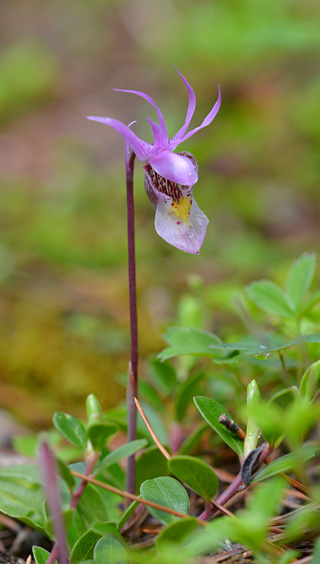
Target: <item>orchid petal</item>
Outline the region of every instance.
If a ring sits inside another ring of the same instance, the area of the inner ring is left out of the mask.
[[[174,144],[172,148],[175,148],[176,146],[184,141],[201,129],[209,125],[213,120],[218,112],[220,108],[221,102],[221,93],[219,85],[218,88],[218,98],[214,106],[207,116],[206,117],[201,124],[201,125],[185,134],[179,141],[175,139],[174,140],[179,142]]]
[[[142,140],[128,127],[118,120],[110,118],[99,117],[95,116],[88,116],[87,119],[100,122],[108,125],[113,128],[121,134],[128,143],[140,161],[146,161],[149,155],[149,151],[152,145]]]
[[[166,126],[164,118],[162,113],[160,109],[156,104],[152,98],[148,95],[142,92],[133,90],[116,89],[112,89],[115,91],[135,94],[141,97],[150,103],[156,110],[158,116],[160,129],[161,133],[161,144],[162,148],[166,148],[168,141],[168,135]]]
[[[159,125],[154,122],[151,118],[146,118],[149,123],[151,127],[154,139],[154,143],[152,146],[152,152],[156,153],[160,149],[161,151],[162,147],[162,140],[161,131]]]
[[[181,218],[177,212],[172,213],[173,205],[173,201],[159,193],[159,197],[156,209],[155,222],[155,228],[159,236],[167,242],[177,248],[185,252],[198,255],[206,234],[206,231],[209,221],[197,204],[193,198],[189,217],[186,221],[183,212]]]
[[[160,154],[153,157],[148,161],[149,163],[159,175],[178,184],[186,186],[192,186],[198,181],[198,174],[196,169],[190,158],[174,153],[169,150],[163,150]]]
[[[185,134],[189,126],[195,110],[196,104],[196,98],[193,90],[189,83],[183,75],[182,75],[178,70],[176,66],[176,70],[179,75],[182,79],[184,83],[187,88],[189,95],[189,102],[185,123],[183,126],[176,134],[173,138],[173,140],[177,140],[183,137]]]

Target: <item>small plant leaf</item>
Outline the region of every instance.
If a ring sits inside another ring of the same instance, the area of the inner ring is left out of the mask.
[[[197,518],[193,517],[189,517],[172,523],[165,527],[157,537],[156,542],[157,548],[161,551],[166,545],[170,544],[174,544],[181,543],[186,537],[198,527],[198,522]]]
[[[282,317],[289,318],[293,318],[293,308],[291,302],[282,289],[272,282],[265,280],[260,280],[262,281],[254,282],[246,287],[246,292],[250,300],[252,301],[265,312],[278,315]]]
[[[84,533],[77,541],[74,545],[70,556],[70,560],[71,564],[77,564],[82,561],[93,558],[94,548],[101,535],[90,529]]]
[[[287,454],[274,460],[269,464],[257,472],[252,479],[251,482],[256,482],[264,480],[282,472],[286,473],[294,470],[298,464],[302,461],[306,462],[314,457],[319,451],[319,447],[315,445],[306,445],[297,452]]]
[[[88,428],[88,437],[91,442],[93,447],[95,451],[99,452],[105,447],[108,440],[113,434],[115,434],[118,428],[116,424],[113,423],[98,422],[91,424]]]
[[[139,505],[139,501],[133,501],[122,514],[120,520],[118,521],[117,528],[118,531],[121,531],[124,526]]]
[[[176,413],[178,421],[182,420],[186,412],[190,402],[192,401],[193,396],[200,392],[199,387],[199,380],[204,376],[203,373],[199,373],[192,377],[188,379],[180,386],[176,401]]]
[[[139,491],[141,485],[145,480],[167,475],[169,473],[167,465],[167,461],[163,454],[159,450],[157,446],[153,446],[149,448],[138,457],[136,463],[136,491]]]
[[[286,289],[289,297],[294,305],[297,312],[298,312],[309,289],[315,272],[316,264],[316,256],[313,254],[308,254],[306,253],[297,259],[293,264],[289,272],[286,282]]]
[[[75,480],[68,466],[62,461],[58,459],[57,460],[58,469],[60,474],[60,475],[70,488],[73,488],[75,484]]]
[[[80,420],[73,416],[62,412],[56,412],[53,417],[53,422],[55,426],[62,435],[70,442],[77,447],[83,451],[85,451],[87,446],[87,430],[84,424]]]
[[[165,338],[171,346],[159,353],[158,358],[164,360],[180,355],[194,355],[214,357],[219,355],[219,351],[216,349],[210,348],[211,345],[218,345],[222,343],[218,337],[211,333],[196,328],[170,327],[165,337]]]
[[[104,536],[108,534],[112,534],[116,535],[117,533],[117,523],[113,521],[109,521],[105,522],[98,522],[93,524],[92,529],[95,533],[99,533],[100,537]]]
[[[27,464],[25,465],[6,467],[0,469],[0,502],[1,512],[12,517],[20,520],[34,528],[45,535],[43,508],[44,496],[38,475],[38,470],[37,465]]]
[[[222,414],[226,414],[227,416],[231,417],[225,408],[221,405],[210,398],[203,396],[198,396],[194,398],[194,402],[198,410],[202,416],[207,422],[234,451],[239,455],[243,455],[243,441],[234,433],[229,430],[219,422],[219,418]]]
[[[142,497],[148,501],[152,501],[179,512],[187,515],[189,511],[189,499],[185,489],[176,479],[169,477],[161,477],[150,480],[146,480],[141,486],[140,492]],[[161,522],[166,525],[174,522],[180,519],[178,516],[147,506],[150,513]]]
[[[194,429],[181,445],[177,453],[183,455],[191,453],[198,444],[202,435],[208,428],[206,423],[204,422]]]
[[[98,564],[124,564],[127,560],[127,553],[125,548],[123,544],[116,538],[112,535],[106,535],[99,540],[96,545],[94,551],[94,561]]]
[[[155,359],[150,362],[150,367],[151,379],[155,384],[160,393],[167,395],[173,392],[176,388],[178,384],[177,376],[175,370],[170,364],[166,362],[162,362],[157,359]]]
[[[310,366],[304,374],[301,380],[300,387],[300,391],[301,395],[304,399],[308,401],[312,401],[319,388],[320,376],[320,359]]]
[[[171,458],[168,462],[169,468],[174,475],[206,500],[208,501],[212,499],[217,492],[219,484],[218,479],[213,469],[206,462],[194,457],[183,455],[178,455]]]
[[[36,563],[37,564],[46,564],[46,563],[50,556],[50,552],[49,552],[43,548],[38,546],[33,546],[32,549],[34,559]],[[57,564],[57,563],[56,559],[53,564]]]
[[[106,455],[97,467],[99,474],[103,473],[106,469],[112,465],[144,448],[148,442],[146,439],[138,439],[125,444],[119,447],[115,450]]]

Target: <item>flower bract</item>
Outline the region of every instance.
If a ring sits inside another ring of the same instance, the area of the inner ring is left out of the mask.
[[[157,233],[170,244],[186,252],[198,255],[206,233],[208,219],[195,202],[193,195],[193,188],[198,179],[198,166],[194,156],[186,152],[174,153],[177,146],[186,140],[198,131],[211,123],[219,110],[221,102],[220,88],[218,88],[218,98],[212,109],[199,126],[188,131],[196,106],[196,100],[194,92],[190,85],[183,75],[177,70],[189,93],[189,103],[185,123],[173,137],[169,139],[166,126],[162,112],[149,95],[139,91],[114,89],[117,91],[135,94],[146,100],[155,108],[159,123],[154,122],[151,118],[147,118],[153,134],[154,142],[149,143],[139,138],[130,127],[113,118],[92,116],[87,118],[109,125],[123,136],[127,146],[133,151],[138,159],[145,163],[145,187],[147,195],[156,211],[155,226]]]

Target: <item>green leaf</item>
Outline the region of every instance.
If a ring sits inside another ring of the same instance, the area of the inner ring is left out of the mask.
[[[97,542],[102,535],[99,534],[89,529],[89,530],[84,533],[77,541],[74,545],[70,556],[70,560],[71,564],[77,564],[82,561],[93,558],[94,548]]]
[[[213,469],[206,462],[194,457],[183,455],[178,455],[171,458],[168,462],[169,468],[174,475],[206,500],[209,501],[213,498],[217,491],[219,486],[218,479]]]
[[[291,303],[282,289],[272,282],[265,280],[260,280],[262,281],[254,282],[246,287],[246,292],[250,300],[252,301],[265,312],[278,315],[282,317],[289,318],[293,318],[293,311]]]
[[[91,442],[93,447],[96,452],[100,452],[105,447],[108,440],[111,436],[117,432],[118,428],[114,423],[97,422],[92,424],[88,428],[88,437]]]
[[[319,388],[320,374],[320,359],[310,366],[304,374],[301,380],[300,387],[300,391],[301,395],[304,399],[308,401],[312,401],[317,393]]]
[[[313,554],[312,560],[311,560],[310,564],[318,564],[320,561],[320,539],[319,537],[315,544]]]
[[[198,519],[194,517],[189,517],[172,523],[165,527],[157,537],[156,540],[156,544],[159,551],[166,547],[166,545],[171,544],[175,544],[180,543],[192,533],[198,526]]]
[[[102,497],[98,489],[91,484],[87,484],[85,488],[75,512],[72,526],[68,528],[68,535],[69,545],[73,546],[80,536],[82,536],[87,530],[92,528],[93,524],[97,522],[103,522],[108,520],[107,510]]]
[[[139,502],[137,501],[133,501],[122,514],[117,526],[117,531],[121,531],[125,524],[126,523],[137,508],[139,506]]]
[[[80,420],[73,416],[62,412],[56,412],[53,417],[53,422],[55,426],[66,439],[74,445],[79,448],[83,451],[85,451],[87,446],[87,430],[84,424]]]
[[[156,359],[151,361],[149,366],[151,375],[151,380],[155,385],[158,389],[160,393],[167,395],[172,393],[176,388],[178,384],[177,376],[175,370],[169,363],[165,362]]]
[[[101,537],[106,535],[109,534],[117,534],[117,523],[113,521],[109,521],[105,522],[98,522],[93,524],[92,529],[94,532],[98,533]]]
[[[202,423],[192,431],[181,445],[179,448],[178,453],[179,454],[183,455],[191,453],[198,444],[200,439],[202,435],[208,428],[208,427],[206,423]]]
[[[106,456],[103,459],[97,467],[97,470],[100,474],[104,472],[107,468],[123,459],[128,457],[140,450],[144,448],[149,442],[145,439],[138,439],[140,440],[135,440],[125,444],[119,447],[115,450],[111,452]]]
[[[167,460],[156,445],[149,448],[138,457],[136,461],[136,491],[139,491],[141,485],[145,480],[167,475],[169,474],[167,463]]]
[[[70,489],[74,488],[75,480],[68,466],[62,461],[58,459],[57,460],[57,461],[59,472],[63,480],[66,482]]]
[[[98,564],[122,564],[127,562],[127,553],[125,548],[121,542],[118,539],[111,535],[107,535],[100,539],[97,543],[94,550],[94,561]]]
[[[189,499],[185,489],[176,479],[169,477],[161,477],[150,480],[146,480],[141,486],[140,491],[142,497],[148,501],[152,501],[179,512],[187,515],[189,511]],[[178,516],[147,506],[150,513],[161,522],[166,525],[174,522],[180,519]]]
[[[234,433],[229,430],[219,422],[219,418],[222,414],[226,414],[227,416],[231,417],[225,408],[221,405],[210,398],[202,396],[198,396],[194,398],[194,402],[201,415],[207,422],[220,436],[238,455],[243,455],[243,441]]]
[[[178,421],[182,420],[192,399],[199,391],[199,380],[204,376],[203,373],[199,373],[185,381],[180,387],[177,395],[176,404],[176,413]]]
[[[0,469],[0,506],[2,512],[12,517],[20,520],[34,528],[45,535],[43,510],[44,496],[43,491],[39,481],[37,465],[27,464],[26,465],[6,467]]]
[[[37,564],[46,564],[47,561],[50,556],[50,552],[49,552],[43,548],[38,546],[33,546],[32,549],[34,559],[36,563]],[[56,559],[53,564],[57,564],[57,563]]]
[[[306,253],[297,259],[293,264],[289,272],[286,282],[286,290],[297,312],[298,312],[309,289],[315,272],[316,264],[316,255]]]
[[[171,346],[159,353],[158,358],[163,360],[180,355],[184,355],[186,354],[212,357],[217,356],[217,350],[211,349],[211,345],[218,345],[222,343],[218,337],[211,333],[195,328],[171,327],[164,337]]]
[[[319,451],[319,446],[315,445],[306,445],[299,450],[299,451],[285,455],[274,460],[269,464],[256,473],[251,481],[252,483],[264,480],[282,472],[285,473],[293,471],[302,461],[306,462],[314,457]]]

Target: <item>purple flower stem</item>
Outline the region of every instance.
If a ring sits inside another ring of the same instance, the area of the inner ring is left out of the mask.
[[[229,486],[219,497],[216,501],[220,505],[224,505],[238,492],[240,487],[242,484],[242,476],[240,471],[237,475],[233,481]],[[198,518],[205,521],[209,520],[217,511],[216,507],[211,504],[207,504],[203,512]],[[255,466],[256,467],[269,455],[272,450],[272,446],[267,443],[265,443],[264,447],[257,459]]]
[[[77,491],[73,494],[71,504],[70,502],[70,507],[71,509],[75,509],[78,505],[84,490],[88,482],[86,480],[82,480],[79,485]],[[89,476],[99,457],[98,456],[94,456],[88,462],[86,467],[84,473],[85,476]]]
[[[49,557],[47,561],[46,560],[46,564],[53,564],[57,559],[59,555],[59,546],[58,542],[56,542],[52,549]]]
[[[130,318],[131,348],[131,359],[128,372],[127,395],[127,405],[128,419],[127,438],[128,442],[136,439],[137,415],[134,397],[138,398],[138,338],[137,315],[136,284],[135,249],[134,205],[133,178],[135,153],[126,146],[126,175],[127,197],[127,221],[128,243],[128,266],[129,288]],[[126,489],[131,494],[135,494],[135,455],[128,457],[127,466]]]

